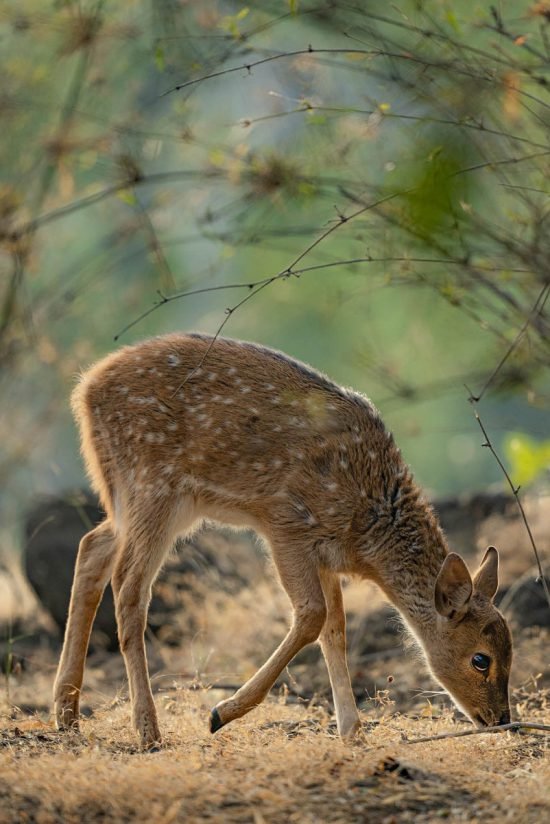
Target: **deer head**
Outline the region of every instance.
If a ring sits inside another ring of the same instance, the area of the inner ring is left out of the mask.
[[[472,577],[461,557],[453,552],[447,555],[440,569],[435,586],[436,631],[425,649],[433,674],[449,693],[459,708],[480,727],[504,724],[510,721],[508,686],[512,655],[511,634],[504,618],[492,603],[498,587],[498,551],[493,547],[489,547],[478,570]]]

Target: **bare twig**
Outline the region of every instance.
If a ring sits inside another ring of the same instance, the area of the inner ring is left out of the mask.
[[[315,248],[343,225],[355,219],[369,210],[408,192],[398,191],[385,196],[363,206],[347,216],[340,214],[335,222],[312,242],[283,270],[276,274],[261,281],[257,287],[252,289],[249,294],[232,306],[225,309],[225,317],[219,325],[206,350],[200,361],[178,386],[172,396],[173,398],[202,366],[232,315],[245,304],[259,293],[276,281],[300,275],[295,267]]]
[[[430,59],[423,55],[416,55],[409,50],[397,51],[391,51],[379,48],[372,49],[346,48],[318,48],[308,45],[308,47],[287,52],[277,52],[262,58],[208,73],[176,85],[163,92],[159,97],[164,97],[175,92],[194,86],[202,82],[237,72],[245,72],[250,74],[254,68],[276,61],[307,55],[361,55],[367,57],[384,57],[394,60],[421,65],[423,69],[432,68],[451,72],[455,74],[488,83],[501,83],[500,79],[496,79],[491,71],[476,72],[469,67],[455,60],[438,60]],[[543,107],[550,108],[546,102],[520,88],[514,87],[514,91],[518,94],[534,101]]]
[[[473,729],[452,733],[446,733],[413,739],[404,738],[404,743],[413,744],[464,737],[474,735],[478,735],[499,733],[509,731],[521,731],[522,729],[542,731],[546,733],[550,732],[550,725],[530,722],[522,722],[518,721],[503,725],[486,727],[481,729]]]
[[[486,381],[479,393],[475,396],[471,396],[471,400],[476,403],[480,401],[488,388],[499,373],[510,356],[522,339],[534,318],[541,315],[543,311],[550,292],[550,283],[546,283],[543,287],[538,296],[532,309],[521,328],[505,353]]]
[[[494,447],[490,439],[486,429],[477,410],[474,407],[474,414],[486,441],[482,445],[489,449],[504,475],[519,508],[534,553],[539,574],[537,580],[541,582],[549,606],[550,608],[550,593],[541,562],[539,553],[524,509],[519,496],[519,488],[514,485],[506,468]],[[476,398],[470,393],[469,401],[475,406],[476,402]]]

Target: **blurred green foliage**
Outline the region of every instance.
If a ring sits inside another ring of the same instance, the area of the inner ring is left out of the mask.
[[[538,480],[543,473],[547,473],[550,469],[550,440],[538,442],[523,433],[509,433],[505,439],[504,444],[505,454],[510,467],[510,473],[513,483],[518,486],[525,487],[531,485]]]
[[[510,447],[517,431],[544,442],[548,431],[549,363],[548,293],[549,223],[548,65],[549,17],[544,4],[511,4],[501,11],[472,4],[383,3],[289,2],[98,0],[69,1],[7,0],[0,11],[2,141],[0,145],[0,472],[4,489],[0,509],[10,525],[31,496],[83,481],[67,399],[77,371],[112,348],[119,332],[121,343],[178,328],[217,332],[226,314],[267,278],[271,283],[232,313],[223,333],[275,345],[367,393],[377,403],[422,482],[441,495],[500,481],[498,468],[483,449],[467,402],[468,392],[482,392],[486,424]],[[176,294],[213,289],[175,300]]]

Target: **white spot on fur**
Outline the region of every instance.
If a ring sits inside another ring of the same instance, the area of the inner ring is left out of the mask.
[[[128,394],[129,391],[129,387],[127,386],[119,386],[118,388],[118,392],[122,394]]]
[[[244,394],[250,393],[252,391],[250,387],[248,386],[243,386],[240,391]]]
[[[272,430],[275,432],[280,432],[282,431],[282,427],[278,424],[274,426],[273,425]]]
[[[162,472],[164,474],[169,475],[167,474],[172,474],[174,470],[174,466],[172,464],[168,464],[163,467]]]
[[[280,405],[281,401],[280,397],[278,396],[275,397],[271,399],[271,403],[274,405]]]
[[[338,488],[338,484],[335,482],[327,482],[326,486],[328,490],[332,491],[336,491]]]
[[[216,380],[217,378],[217,373],[215,372],[210,372],[208,376],[208,380],[212,382]]]
[[[181,362],[180,357],[175,354],[169,354],[167,358],[167,362],[169,366],[173,367],[178,366]]]
[[[176,431],[178,428],[178,423],[177,423],[173,421],[171,422],[169,422],[166,427],[168,431]]]
[[[223,400],[223,404],[228,405],[230,405],[234,403],[234,399],[230,397],[225,397]]]
[[[273,458],[272,464],[274,468],[279,468],[283,465],[283,461],[279,458],[275,458],[274,460]]]
[[[275,387],[274,385],[270,383],[267,383],[263,385],[267,391],[271,391],[275,389]]]

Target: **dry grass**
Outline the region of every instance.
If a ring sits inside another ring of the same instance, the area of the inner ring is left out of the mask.
[[[228,693],[214,686],[241,682],[282,632],[282,623],[273,620],[284,604],[268,579],[254,608],[249,590],[238,596],[213,596],[204,607],[200,634],[181,649],[154,644],[150,649],[156,698],[166,742],[161,753],[141,754],[131,729],[121,656],[97,653],[89,660],[83,700],[90,717],[83,720],[81,734],[61,735],[54,730],[48,708],[56,656],[52,650],[36,651],[25,672],[10,682],[10,701],[0,722],[0,824],[95,822],[190,822],[208,820],[224,822],[372,822],[487,821],[544,822],[550,814],[548,735],[510,733],[408,745],[405,740],[469,727],[456,719],[447,699],[424,693],[430,680],[412,655],[402,651],[362,661],[358,638],[352,653],[353,672],[364,719],[364,735],[351,745],[338,740],[329,707],[327,675],[313,648],[293,665],[265,705],[212,736],[207,729],[209,708]],[[545,663],[549,639],[547,631],[525,632],[518,640],[516,682],[528,679],[515,693],[515,716],[548,723],[550,696],[544,678],[536,678]],[[370,622],[363,616],[356,624],[352,639]],[[297,699],[292,691],[312,693],[312,701]],[[353,607],[359,593],[352,586],[347,599]]]
[[[86,824],[90,822],[271,822],[359,822],[512,821],[516,824],[541,824],[550,819],[548,735],[534,732],[476,736],[409,745],[405,740],[465,729],[471,726],[457,719],[448,699],[437,690],[412,650],[405,651],[383,615],[378,591],[365,584],[351,584],[345,592],[350,619],[350,665],[365,725],[361,739],[345,745],[335,735],[326,670],[315,646],[297,658],[264,705],[212,736],[208,731],[208,710],[235,685],[245,680],[285,633],[286,598],[271,576],[262,575],[237,595],[210,591],[191,621],[196,632],[182,647],[172,647],[150,638],[149,657],[165,744],[161,753],[139,753],[131,727],[122,657],[98,652],[89,658],[83,694],[84,717],[80,734],[60,735],[51,724],[50,697],[58,649],[33,647],[20,674],[10,678],[9,692],[0,689],[0,824]],[[512,683],[516,687],[512,707],[516,719],[550,722],[550,677],[547,660],[550,633],[540,627],[515,633],[516,652]],[[184,613],[174,618],[185,629]]]
[[[326,710],[271,701],[213,737],[207,731],[208,708],[220,697],[215,691],[176,691],[165,692],[158,700],[165,737],[165,750],[151,754],[138,753],[129,726],[129,711],[127,703],[100,712],[82,724],[82,733],[63,737],[37,718],[7,722],[0,739],[0,822],[77,822],[100,821],[167,822],[191,821],[266,822],[433,821],[445,818],[451,820],[540,822],[547,820],[550,771],[545,738],[510,733],[408,746],[402,739],[457,728],[448,713],[437,721],[388,715],[372,726],[365,718],[364,737],[350,745],[339,741]]]

